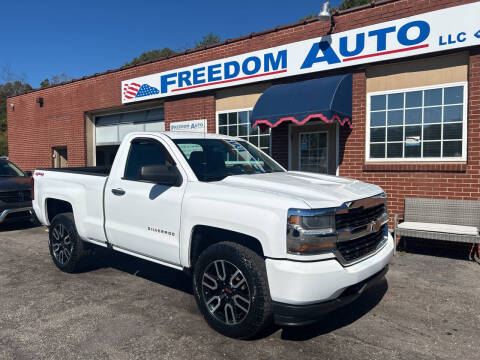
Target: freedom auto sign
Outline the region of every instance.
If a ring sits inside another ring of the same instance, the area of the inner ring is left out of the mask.
[[[480,1],[470,4],[462,5],[357,29],[252,52],[141,77],[122,81],[122,103],[127,103],[226,87],[340,68],[369,63],[473,46],[480,45]]]

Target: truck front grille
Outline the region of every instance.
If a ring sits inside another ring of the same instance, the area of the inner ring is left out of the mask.
[[[0,201],[2,201],[6,203],[13,203],[31,201],[31,195],[30,190],[22,190],[18,191],[12,191],[0,192]]]
[[[351,262],[363,257],[375,251],[384,238],[385,234],[385,224],[378,232],[372,233],[362,237],[352,240],[343,241],[337,243],[337,249],[343,258],[347,262]]]
[[[383,203],[369,208],[365,208],[362,206],[348,210],[348,212],[336,214],[335,219],[336,225],[336,229],[353,228],[358,228],[367,225],[381,217],[386,211],[385,203],[384,205]]]

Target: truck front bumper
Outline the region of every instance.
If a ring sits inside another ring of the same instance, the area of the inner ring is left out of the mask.
[[[385,245],[378,252],[362,261],[348,267],[344,267],[335,259],[311,262],[303,262],[286,260],[266,259],[266,265],[271,297],[273,302],[273,307],[275,322],[280,325],[301,325],[313,322],[323,314],[345,305],[355,300],[371,285],[383,278],[388,269],[388,265],[393,256],[393,238],[389,235]]]

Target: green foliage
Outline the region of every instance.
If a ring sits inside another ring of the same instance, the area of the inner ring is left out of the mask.
[[[9,81],[4,84],[0,84],[0,155],[8,155],[7,128],[7,111],[11,111],[10,107],[7,103],[7,98],[13,96],[21,94],[28,91],[32,90],[31,86],[23,81],[19,80],[15,81]]]
[[[371,3],[371,0],[344,0],[340,6],[339,5],[339,10],[344,10],[355,7]]]
[[[72,78],[64,73],[63,73],[59,75],[54,75],[49,79],[47,78],[43,80],[40,84],[40,87],[43,88],[50,86],[57,85],[61,83],[66,82],[72,80]]]
[[[307,20],[313,19],[316,17],[312,14],[308,14],[308,15],[299,19],[300,22]]]
[[[177,53],[176,52],[166,47],[162,48],[164,49],[157,49],[142,53],[140,56],[136,57],[131,61],[124,64],[123,67],[126,67],[134,65],[145,62],[163,58],[169,56],[175,55]]]
[[[214,44],[220,42],[221,40],[220,36],[219,36],[216,34],[212,33],[208,33],[201,38],[201,40],[195,42],[195,49]]]
[[[121,67],[123,68],[131,66],[145,62],[157,60],[163,58],[177,54],[180,51],[182,51],[182,49],[175,51],[169,48],[165,47],[162,49],[157,49],[149,51],[143,53],[139,56],[134,58],[132,61],[126,63]],[[195,42],[195,48],[200,48],[204,46],[213,44],[221,41],[221,39],[218,35],[211,33],[203,36],[201,40]]]

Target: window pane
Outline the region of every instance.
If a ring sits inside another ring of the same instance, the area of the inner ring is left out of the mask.
[[[219,114],[219,126],[222,125],[227,125],[228,114],[224,114],[226,113],[222,114]]]
[[[138,112],[123,113],[121,117],[121,122],[124,123],[130,123],[143,122],[145,121],[147,116],[147,112],[145,111],[136,111]]]
[[[371,99],[371,109],[372,111],[377,110],[385,110],[386,108],[386,95],[378,95],[376,96],[372,96]]]
[[[403,127],[399,126],[400,127],[389,127],[387,131],[387,141],[402,141],[403,139]]]
[[[444,104],[458,104],[463,103],[463,86],[457,86],[455,87],[444,88]]]
[[[247,136],[248,134],[248,125],[246,124],[244,125],[239,125],[238,128],[238,133],[239,131],[238,135],[241,136]]]
[[[228,135],[228,131],[226,126],[219,126],[219,134],[226,135]]]
[[[381,144],[371,144],[370,147],[370,157],[373,158],[384,158],[385,156],[385,144],[383,143]]]
[[[228,135],[233,136],[238,136],[237,127],[237,125],[233,125],[228,127],[229,131],[228,129]]]
[[[405,143],[405,147],[404,149],[406,158],[417,158],[421,157],[421,145],[420,143],[416,144],[411,144]]]
[[[443,139],[462,139],[462,123],[455,123],[451,124],[444,124],[443,127]]]
[[[385,140],[385,128],[372,128],[370,132],[370,142],[384,142]]]
[[[230,125],[233,124],[237,124],[238,119],[237,117],[237,113],[235,112],[233,113],[229,113],[228,116],[228,120]]]
[[[160,121],[162,122],[153,122],[145,123],[145,131],[165,131],[165,125],[164,121]]]
[[[404,107],[404,94],[402,93],[398,93],[400,94],[392,94],[388,95],[388,108],[391,109],[400,109]]]
[[[402,156],[402,151],[403,143],[387,143],[387,158],[401,158]]]
[[[421,126],[406,126],[405,129],[405,138],[414,136],[418,136],[421,140]]]
[[[238,119],[239,123],[244,124],[248,124],[248,113],[247,111],[243,111],[238,113]]]
[[[406,93],[406,106],[407,108],[416,107],[421,107],[422,105],[422,95],[423,97],[422,91],[413,91],[415,92],[410,92]]]
[[[422,120],[422,109],[409,109],[405,110],[405,124],[421,124]]]
[[[462,142],[460,141],[447,141],[443,143],[443,157],[461,157],[462,155]]]
[[[260,139],[260,147],[268,147],[269,145],[269,136],[261,136]]]
[[[440,144],[442,144],[438,141],[439,142],[424,142],[423,147],[423,157],[440,157]]]
[[[439,105],[442,103],[442,89],[434,89],[430,90],[425,90],[425,101],[424,105],[426,106]]]
[[[437,124],[433,125],[424,125],[424,139],[427,140],[437,140],[441,139],[441,126],[440,124]]]
[[[161,108],[151,109],[147,111],[146,121],[164,122],[164,109],[162,106]]]
[[[403,110],[397,110],[393,111],[388,111],[388,125],[402,125],[403,123]]]
[[[424,123],[440,123],[441,121],[441,107],[435,107],[433,108],[425,108],[424,111]]]
[[[135,124],[122,124],[118,126],[119,128],[119,140],[121,141],[127,135],[132,132],[143,131],[144,127],[144,125],[142,124],[137,124],[139,123]]]
[[[463,119],[463,106],[461,105],[457,105],[455,106],[445,106],[444,109],[444,122],[449,122],[462,121]]]
[[[168,154],[168,153],[161,144],[155,141],[146,140],[139,140],[138,142],[134,142],[131,144],[125,169],[124,178],[131,180],[138,180],[141,167],[151,165],[168,165],[173,163]]]
[[[385,126],[386,111],[381,111],[379,112],[372,112],[371,115],[371,126]]]
[[[250,130],[250,135],[257,135],[259,134],[259,130],[260,126],[256,126],[255,128],[251,129]]]
[[[254,136],[256,137],[251,137],[249,138],[249,142],[255,146],[259,147],[258,146],[258,136]]]
[[[96,129],[96,142],[97,144],[106,143],[117,143],[121,140],[118,139],[118,125],[115,125],[111,126],[97,126]]]

